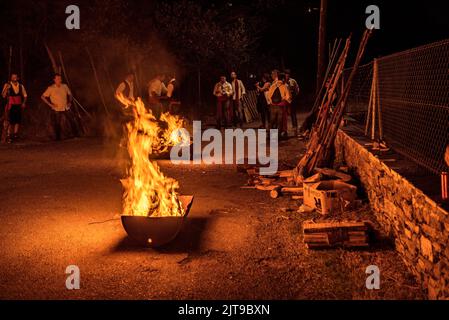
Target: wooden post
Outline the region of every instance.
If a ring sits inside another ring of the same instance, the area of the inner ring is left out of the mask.
[[[374,140],[375,140],[375,129],[376,123],[377,95],[377,84],[376,86],[377,80],[376,61],[374,61],[374,67],[373,86],[372,84],[373,92],[373,98],[372,103],[373,103],[371,111],[372,111],[372,118],[371,135],[371,139]]]
[[[373,88],[375,80],[374,77],[374,64],[373,66],[373,70],[372,83],[370,93],[370,97],[368,105],[367,114],[367,116],[365,128],[365,136],[368,136],[369,128],[371,121],[371,117],[372,113],[371,109],[373,106],[372,101],[373,103]]]
[[[383,131],[382,116],[380,99],[379,80],[379,69],[378,60],[376,59],[375,58],[376,78],[376,94],[377,104],[378,118],[379,134],[379,138],[381,142],[383,139]]]
[[[375,59],[373,65],[373,74],[371,90],[370,98],[368,108],[366,124],[365,129],[365,135],[368,136],[368,132],[371,131],[371,139],[374,140],[376,139],[376,120],[377,122],[379,139],[382,140],[383,138],[382,119],[380,106],[379,85],[378,62],[379,60]]]

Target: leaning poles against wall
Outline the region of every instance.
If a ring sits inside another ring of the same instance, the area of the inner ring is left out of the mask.
[[[360,44],[353,68],[349,77],[345,84],[344,90],[338,99],[332,111],[331,107],[334,100],[334,91],[337,86],[328,91],[328,99],[321,105],[318,118],[313,127],[307,151],[299,163],[295,170],[295,179],[297,184],[301,184],[304,178],[309,177],[317,166],[327,166],[329,161],[330,153],[333,144],[344,114],[346,103],[351,87],[352,81],[357,71],[365,51],[366,46],[373,31],[367,29],[364,33]],[[338,66],[335,70],[336,72],[336,79],[340,79],[343,71],[344,63],[346,60],[347,52],[343,51],[342,55],[343,67]],[[350,44],[350,38],[347,41],[347,48]]]

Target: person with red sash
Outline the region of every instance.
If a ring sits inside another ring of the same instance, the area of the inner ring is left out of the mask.
[[[27,95],[25,88],[20,82],[19,84],[19,78],[17,74],[11,74],[10,81],[4,85],[2,92],[2,97],[8,100],[5,107],[4,128],[6,132],[7,136],[7,142],[11,143],[15,140],[17,140],[22,119],[22,110],[26,107]]]

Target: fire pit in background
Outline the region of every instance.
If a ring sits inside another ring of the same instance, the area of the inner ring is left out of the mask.
[[[180,231],[189,213],[193,200],[193,196],[179,196],[179,199],[182,204],[185,214],[182,216],[148,217],[142,216],[127,216],[123,215],[121,218],[123,226],[129,237],[137,243],[153,247],[158,247],[166,244],[174,240]]]

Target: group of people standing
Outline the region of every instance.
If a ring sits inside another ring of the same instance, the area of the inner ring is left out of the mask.
[[[19,80],[19,76],[14,73],[10,75],[10,79],[3,87],[2,96],[6,101],[3,115],[2,132],[2,142],[6,142],[11,143],[18,140],[23,117],[22,115],[25,108],[28,97],[25,87]],[[53,84],[46,89],[40,98],[51,108],[51,113],[50,122],[54,131],[54,135],[57,140],[61,139],[64,127],[68,124],[72,127],[68,114],[70,110],[72,102],[72,95],[70,90],[67,85],[62,83],[62,75],[56,74],[53,79]]]
[[[226,76],[221,76],[219,82],[215,85],[213,93],[217,99],[217,104],[216,115],[217,125],[219,128],[226,127],[231,125],[236,126],[242,126],[244,121],[243,104],[243,98],[246,94],[246,90],[242,81],[238,77],[236,72],[231,72],[231,83],[227,82]]]
[[[262,124],[260,128],[271,129],[278,129],[282,137],[287,137],[288,127],[288,117],[290,114],[292,126],[296,135],[298,132],[297,111],[299,91],[299,86],[296,80],[292,78],[290,70],[286,70],[282,73],[278,70],[273,70],[270,74],[264,73],[259,81],[255,85],[257,92],[257,108],[260,115]],[[219,82],[215,85],[213,93],[216,97],[217,101],[216,112],[216,120],[218,128],[229,126],[242,126],[244,119],[244,115],[242,101],[243,97],[246,93],[245,87],[240,79],[238,79],[236,72],[231,72],[231,83],[227,82],[226,77],[221,75]]]
[[[174,75],[167,77],[165,74],[159,73],[148,83],[148,95],[149,107],[153,112],[161,114],[161,113],[168,112],[175,114],[179,113],[181,104],[178,95],[177,81]],[[129,72],[124,79],[119,85],[116,90],[116,95],[121,94],[126,98],[132,101],[136,99],[138,94],[135,83],[135,77],[133,72]],[[169,79],[167,83],[165,83],[167,78]]]

